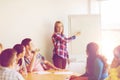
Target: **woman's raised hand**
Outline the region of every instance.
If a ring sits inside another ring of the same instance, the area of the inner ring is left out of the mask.
[[[81,33],[82,32],[77,32],[76,31],[75,36],[79,36]]]

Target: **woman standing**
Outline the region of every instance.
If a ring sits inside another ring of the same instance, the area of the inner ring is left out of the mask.
[[[65,69],[66,65],[66,63],[69,57],[67,49],[67,43],[72,40],[76,38],[76,36],[77,36],[81,33],[79,32],[75,34],[75,35],[68,38],[65,36],[63,32],[64,32],[64,28],[62,22],[60,21],[56,21],[54,27],[54,34],[52,36],[52,41],[54,46],[53,53],[53,62],[56,67],[63,69]]]

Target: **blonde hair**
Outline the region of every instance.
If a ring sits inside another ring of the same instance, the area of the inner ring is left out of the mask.
[[[0,42],[0,48],[3,48],[3,46]]]
[[[0,42],[0,55],[3,49],[3,46]]]
[[[57,26],[58,24],[62,24],[63,30],[62,31],[62,35],[64,31],[64,27],[62,22],[60,21],[56,21],[54,25],[54,32],[57,32]]]

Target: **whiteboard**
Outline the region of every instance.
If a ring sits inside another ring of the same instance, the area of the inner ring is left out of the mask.
[[[86,45],[90,42],[95,42],[99,43],[101,38],[101,26],[100,15],[71,15],[73,16],[69,16],[69,21],[68,19],[69,25],[69,32],[70,34],[74,34],[76,32],[80,31],[81,33],[81,35],[80,36],[75,39],[77,40],[72,41],[70,44],[69,49],[69,53],[73,55],[76,55],[76,57],[81,57],[81,58],[85,56],[86,54]]]

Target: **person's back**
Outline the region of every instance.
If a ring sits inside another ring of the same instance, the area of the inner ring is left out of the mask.
[[[83,77],[87,78],[84,80],[104,80],[108,75],[107,69],[107,65],[105,57],[101,55],[100,56],[98,51],[99,47],[96,43],[92,42],[88,44],[86,48],[87,56],[88,56],[87,59],[86,70],[85,74],[81,75],[76,77],[77,76],[72,76],[71,75],[70,80],[82,80],[82,76]]]
[[[96,58],[95,61],[94,68],[93,72],[94,70],[93,74],[94,73],[92,77],[94,78],[92,79],[89,80],[103,80],[108,76],[108,72],[106,71],[104,71],[104,65],[103,61],[99,58]]]
[[[104,80],[108,75],[107,69],[107,65],[106,58],[103,56],[99,54],[99,48],[98,44],[94,42],[91,42],[87,45],[86,50],[88,56],[87,65],[88,80]]]
[[[89,59],[87,60],[88,62],[88,67],[86,73],[79,77],[88,77],[88,80],[103,80],[108,76],[108,72],[104,70],[104,67],[105,65],[101,59],[102,58],[97,57],[93,60],[95,61],[90,61],[93,59]]]
[[[13,49],[6,49],[3,51],[2,52],[0,56],[0,66],[1,64],[0,69],[0,80],[24,80],[24,79],[21,74],[17,72],[14,68],[16,64],[16,58],[17,60],[16,54],[17,52]]]
[[[22,77],[16,70],[4,67],[0,67],[0,80],[24,80]]]

